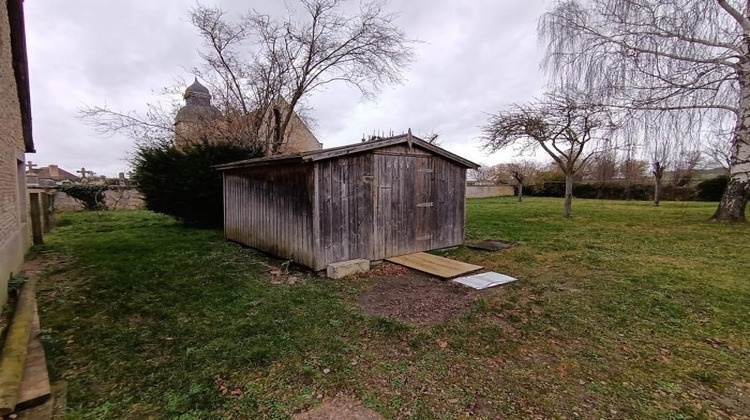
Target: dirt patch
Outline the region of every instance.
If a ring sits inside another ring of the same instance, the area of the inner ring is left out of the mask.
[[[296,414],[292,416],[292,420],[341,420],[345,419],[350,420],[382,420],[383,418],[376,412],[368,408],[363,406],[361,402],[353,398],[345,396],[338,396],[333,399],[322,404],[314,409],[301,413]]]
[[[446,280],[440,280],[395,264],[385,263],[382,266],[368,273],[366,278],[373,286],[360,295],[359,303],[365,313],[371,315],[388,317],[411,323],[422,324],[430,324],[442,322],[455,318],[468,311],[474,303],[478,294],[470,289]]]

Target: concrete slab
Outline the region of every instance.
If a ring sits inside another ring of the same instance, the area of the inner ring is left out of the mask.
[[[370,261],[363,259],[356,259],[354,260],[344,261],[331,264],[328,265],[326,272],[328,277],[334,279],[340,279],[355,274],[368,271],[370,268]]]

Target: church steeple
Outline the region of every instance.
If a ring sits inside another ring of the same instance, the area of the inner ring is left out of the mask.
[[[219,111],[216,107],[211,105],[211,95],[208,89],[199,82],[196,77],[193,83],[185,90],[184,97],[186,105],[181,108],[176,115],[175,124],[182,122],[207,122],[221,115]]]
[[[198,81],[196,76],[193,84],[186,89],[183,97],[186,101],[186,105],[190,105],[211,106],[211,96],[209,90]]]
[[[215,106],[211,105],[211,95],[208,89],[199,82],[196,77],[193,83],[185,91],[183,96],[186,103],[183,107],[179,109],[175,117],[175,146],[178,148],[191,144],[200,140],[201,131],[205,126],[221,116],[221,112]]]

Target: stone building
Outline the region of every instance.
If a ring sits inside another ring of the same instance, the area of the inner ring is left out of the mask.
[[[27,207],[27,194],[25,176],[25,153],[35,152],[32,138],[29,85],[22,0],[2,0],[0,7],[0,116],[0,195],[0,308],[4,305],[7,299],[7,284],[10,276],[18,270],[30,245],[30,231]]]
[[[222,115],[221,111],[211,103],[210,91],[197,80],[185,90],[184,97],[186,103],[178,112],[175,118],[175,147],[179,148],[206,141],[218,142],[257,137],[264,140],[266,152],[270,154],[289,154],[321,149],[322,145],[299,116],[294,112],[283,136],[279,136],[282,115],[289,106],[288,102],[279,97],[269,106],[262,110],[256,110],[246,115]],[[272,145],[274,141],[282,145],[275,152]]]

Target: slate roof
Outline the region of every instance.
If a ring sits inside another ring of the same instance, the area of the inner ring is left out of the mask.
[[[221,116],[221,112],[215,106],[211,105],[211,96],[209,90],[199,82],[196,78],[193,84],[188,87],[184,93],[184,97],[186,101],[186,105],[179,109],[175,118],[175,124],[182,122],[207,122]]]
[[[57,181],[65,181],[63,180],[77,181],[81,178],[61,168],[57,168],[58,175],[54,176],[51,175],[51,171],[49,166],[28,171],[28,175],[36,176],[40,179],[49,179]]]

